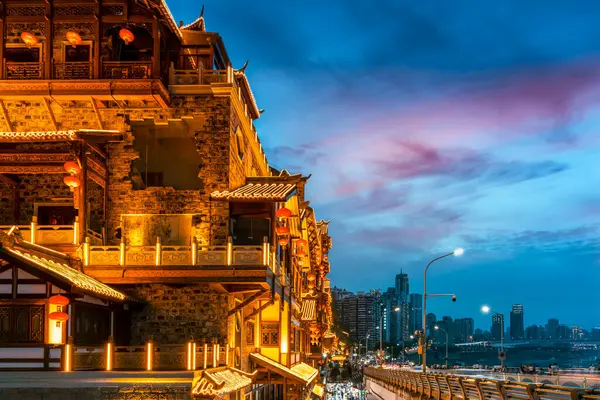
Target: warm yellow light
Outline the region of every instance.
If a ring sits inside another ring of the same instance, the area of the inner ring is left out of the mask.
[[[33,221],[32,221],[30,227],[31,232],[30,233],[30,242],[31,244],[35,244],[35,243],[36,223]]]
[[[74,235],[73,240],[73,244],[76,245],[78,244],[79,226],[79,223],[76,219],[73,224],[73,233]]]
[[[225,365],[229,366],[229,344],[226,345],[225,361]]]
[[[108,342],[106,346],[106,371],[112,371],[112,343]]]
[[[65,357],[64,372],[70,372],[71,370],[71,346],[70,344],[66,344],[64,349],[65,353]]]
[[[192,348],[192,370],[196,370],[196,343],[193,343]]]
[[[152,342],[148,342],[147,345],[147,369],[148,371],[152,371],[153,353],[153,347]]]
[[[263,245],[263,265],[267,266],[268,264],[269,242],[264,242]]]
[[[121,241],[120,245],[119,264],[122,266],[126,265],[125,264],[125,242],[123,241]]]
[[[192,369],[192,343],[190,342],[188,342],[187,351],[187,369],[190,370]]]
[[[232,265],[233,263],[233,245],[231,241],[229,241],[227,245],[227,265]]]
[[[207,369],[207,360],[208,350],[208,346],[205,342],[203,352],[203,369]]]

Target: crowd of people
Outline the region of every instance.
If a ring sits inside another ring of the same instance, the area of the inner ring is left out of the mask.
[[[362,390],[356,389],[351,382],[346,382],[344,383],[330,383],[326,385],[326,400],[366,400],[366,392]]]

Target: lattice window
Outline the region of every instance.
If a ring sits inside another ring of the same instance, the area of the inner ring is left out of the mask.
[[[274,347],[279,346],[279,324],[275,323],[266,323],[261,325],[261,345],[267,347]]]
[[[151,15],[151,14],[148,9],[145,8],[136,4],[137,5],[133,5],[131,9],[131,14],[134,15],[141,15],[146,16]]]
[[[105,5],[102,7],[102,11],[103,15],[118,16],[122,16],[124,12],[124,8],[123,5]]]
[[[45,6],[19,6],[17,7],[8,7],[6,11],[7,16],[45,16]]]
[[[0,343],[35,342],[43,342],[44,338],[44,306],[24,306],[22,307],[10,306],[0,307]]]
[[[94,15],[94,6],[82,5],[60,6],[55,8],[55,16],[69,16],[90,15]]]

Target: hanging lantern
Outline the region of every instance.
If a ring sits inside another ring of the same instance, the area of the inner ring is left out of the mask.
[[[70,301],[69,300],[68,298],[59,294],[60,295],[55,295],[49,298],[49,304],[54,305],[64,306],[68,305]]]
[[[309,289],[313,289],[315,287],[315,283],[311,281],[311,282],[308,283],[308,287]]]
[[[287,236],[283,236],[278,239],[278,241],[279,245],[283,247],[287,246],[289,242],[289,238]]]
[[[296,251],[296,256],[300,257],[304,257],[306,256],[306,252],[302,249]]]
[[[73,176],[67,176],[63,178],[64,183],[72,190],[80,186],[80,181],[77,177]]]
[[[135,40],[135,35],[129,30],[125,28],[122,28],[119,32],[119,37],[124,41],[126,45],[128,45]]]
[[[286,226],[280,226],[276,228],[277,235],[281,236],[290,234],[290,229]]]
[[[304,239],[299,239],[296,241],[296,245],[299,247],[303,247],[302,248],[306,247],[307,243],[308,242]]]
[[[316,275],[313,273],[309,273],[307,276],[308,281],[311,282],[316,280]]]
[[[82,39],[80,35],[77,32],[73,31],[68,31],[65,36],[66,36],[67,41],[74,47],[82,43]]]
[[[69,161],[65,163],[63,167],[64,167],[65,171],[72,175],[78,175],[81,170],[81,169],[78,163],[73,161]]]
[[[23,32],[20,37],[21,37],[21,39],[26,45],[30,47],[35,45],[39,42],[38,41],[37,37],[33,34],[29,32]]]
[[[297,261],[297,263],[299,266],[303,266],[304,264],[304,260],[303,258],[299,258]]]
[[[67,314],[63,312],[53,312],[48,315],[49,319],[58,321],[63,322],[67,321],[69,317],[68,314]]]
[[[290,217],[291,217],[292,213],[291,210],[288,209],[284,207],[279,209],[276,212],[276,217],[280,219],[286,219]]]

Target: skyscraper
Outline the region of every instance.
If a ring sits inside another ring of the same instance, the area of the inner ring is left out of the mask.
[[[410,305],[409,328],[409,335],[415,334],[413,333],[418,330],[422,330],[423,325],[422,316],[422,294],[410,294],[409,299]]]
[[[360,294],[345,297],[342,301],[344,313],[342,317],[342,322],[350,334],[350,339],[357,342],[362,339],[363,342],[368,332],[370,333],[369,342],[369,347],[373,349],[374,343],[379,341],[379,333],[377,329],[379,319],[377,313],[377,308],[379,308],[379,303],[377,299],[369,294],[362,292],[357,292]]]
[[[496,341],[500,341],[503,336],[502,329],[503,331],[504,323],[504,315],[502,314],[493,314],[492,317],[492,325],[491,332],[492,340]]]
[[[427,335],[428,337],[432,336],[432,333],[434,329],[434,327],[437,321],[437,318],[435,314],[433,313],[429,313],[426,315],[427,329]]]
[[[395,340],[398,342],[408,339],[409,333],[410,306],[409,299],[409,288],[408,275],[402,272],[396,275],[395,282],[395,287],[397,299],[397,305],[400,309],[398,313],[394,313],[397,319],[397,324],[398,328],[396,333]]]
[[[397,299],[396,292],[394,287],[389,287],[386,292],[382,294],[381,298],[384,308],[384,340],[387,342],[394,342],[397,336],[397,330],[398,329],[397,318],[398,316],[394,309],[397,307]]]
[[[409,288],[408,275],[402,272],[396,275],[395,282],[395,288],[398,299],[404,302],[408,302]]]
[[[559,325],[559,320],[557,319],[553,318],[549,319],[546,325],[546,338],[548,339],[557,340],[558,338],[558,334],[557,330]]]
[[[455,330],[455,341],[458,343],[464,343],[472,341],[473,336],[474,332],[474,322],[473,318],[462,318],[454,320]]]
[[[510,316],[510,336],[511,340],[520,340],[524,339],[524,310],[522,304],[514,304],[511,311]]]

